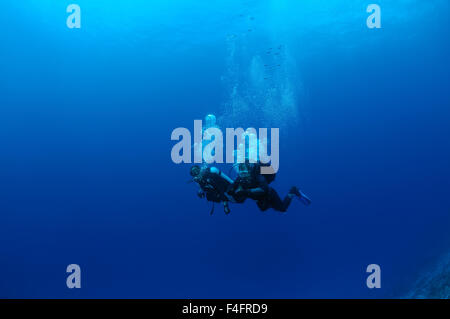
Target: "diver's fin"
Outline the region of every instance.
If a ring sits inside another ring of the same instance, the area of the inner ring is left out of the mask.
[[[289,193],[295,195],[303,204],[307,206],[311,204],[311,200],[302,192],[296,187],[294,186],[290,189]]]
[[[311,199],[306,196],[303,192],[299,191],[300,193],[300,195],[299,199],[304,205],[309,206],[311,203]]]
[[[214,207],[214,202],[212,202],[212,209],[211,207],[210,215],[213,215],[215,206]]]

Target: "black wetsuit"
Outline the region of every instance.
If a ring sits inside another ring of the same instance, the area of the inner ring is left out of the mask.
[[[264,211],[270,208],[282,212],[286,212],[292,200],[295,195],[288,193],[282,201],[276,190],[269,186],[269,181],[273,180],[273,178],[269,178],[264,175],[260,174],[260,164],[251,164],[247,163],[239,165],[239,175],[235,182],[231,188],[231,191],[236,201],[242,203],[247,198],[255,200],[260,210]]]
[[[200,180],[195,181],[200,185],[201,191],[205,194],[208,201],[217,202],[221,202],[230,200],[226,197],[226,192],[231,184],[232,181],[219,170],[214,167],[202,169]]]
[[[256,201],[257,205],[260,209],[262,211],[264,211],[270,208],[272,208],[275,210],[282,212],[286,212],[291,203],[292,199],[295,195],[288,193],[282,201],[278,194],[273,188],[269,186],[268,189],[267,193],[261,198]]]

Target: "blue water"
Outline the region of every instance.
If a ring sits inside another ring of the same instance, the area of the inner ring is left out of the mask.
[[[450,47],[449,2],[445,0],[380,0],[382,29],[368,29],[366,25],[368,1],[267,0],[257,1],[108,1],[76,0],[82,11],[81,29],[69,29],[66,25],[68,0],[3,1],[0,18],[0,298],[388,298],[408,295],[413,286],[449,250],[450,202]],[[187,183],[190,165],[172,163],[170,133],[177,127],[193,128],[193,119],[201,119],[208,113],[216,114],[221,127],[280,127],[280,169],[273,185],[282,195],[293,185],[299,185],[314,201],[309,208],[295,200],[286,215],[271,211],[261,213],[253,202],[231,206],[232,212],[226,217],[218,207],[213,217],[209,215],[210,204],[196,197],[196,186]],[[73,263],[81,266],[82,289],[66,288],[66,266]],[[380,264],[382,285],[379,290],[366,288],[366,266]],[[265,70],[264,64],[277,65],[273,70]],[[267,54],[269,48],[280,52]]]

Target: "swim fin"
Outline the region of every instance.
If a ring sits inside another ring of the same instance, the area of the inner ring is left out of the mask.
[[[300,191],[300,194],[299,199],[304,205],[309,206],[311,203],[311,199],[307,197],[304,193]]]
[[[295,195],[303,204],[307,206],[311,204],[311,200],[302,192],[296,187],[294,186],[290,189],[289,193]]]

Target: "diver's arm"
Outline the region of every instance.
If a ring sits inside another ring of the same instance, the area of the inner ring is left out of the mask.
[[[268,191],[268,184],[266,180],[263,176],[259,176],[258,179],[258,187],[251,188],[247,190],[249,196],[253,198],[265,195]]]
[[[240,198],[244,200],[246,198],[250,198],[254,200],[258,200],[264,198],[266,194],[266,192],[263,188],[259,187],[255,187],[255,188],[248,189],[242,188],[238,188],[237,191],[232,194],[232,196],[238,196],[235,198]]]
[[[263,195],[265,192],[263,188],[259,187],[256,188],[248,189],[249,195]]]
[[[204,198],[205,194],[203,190],[200,188],[197,193],[197,196],[200,198]]]

